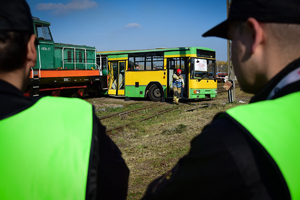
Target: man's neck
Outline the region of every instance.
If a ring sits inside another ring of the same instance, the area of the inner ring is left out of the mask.
[[[12,72],[7,72],[3,73],[2,71],[0,74],[0,79],[9,83],[14,86],[18,89],[22,91],[22,90],[24,87],[24,71],[22,70],[16,70]]]

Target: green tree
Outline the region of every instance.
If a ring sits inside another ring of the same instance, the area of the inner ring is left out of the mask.
[[[226,61],[221,61],[217,60],[216,62],[217,72],[228,72],[228,62]]]

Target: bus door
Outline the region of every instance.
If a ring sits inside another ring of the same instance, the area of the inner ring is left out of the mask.
[[[185,86],[185,87],[181,89],[181,98],[187,98],[188,96],[188,65],[187,58],[183,57],[184,58],[168,58],[167,61],[168,78],[167,93],[167,97],[173,97],[173,74],[176,73],[176,69],[180,69],[182,70],[182,74],[181,74],[184,80]]]
[[[173,58],[168,58],[167,61],[167,73],[168,71],[167,76],[168,74],[167,78],[168,82],[167,80],[167,97],[173,97],[173,86],[172,81],[173,83],[173,77],[172,79],[174,72],[175,74],[175,62]]]
[[[118,95],[124,96],[125,92],[124,94],[125,73],[125,61],[112,61],[110,62],[109,63],[110,70],[109,75],[109,85],[108,94],[111,95],[115,95],[120,96]]]

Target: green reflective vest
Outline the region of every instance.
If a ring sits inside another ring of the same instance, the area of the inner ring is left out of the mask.
[[[293,200],[300,199],[300,160],[299,156],[300,150],[300,115],[299,110],[300,92],[296,92],[274,100],[268,100],[234,108],[226,112],[247,129],[254,137],[266,150],[274,160],[278,166],[288,186],[291,196]]]
[[[85,199],[92,134],[93,115],[92,110],[92,106],[87,102],[77,99],[73,99],[50,97],[44,97],[29,108],[13,116],[0,121],[0,200],[81,200]]]

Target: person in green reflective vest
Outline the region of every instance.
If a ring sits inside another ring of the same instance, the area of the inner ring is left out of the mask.
[[[156,179],[149,185],[143,198],[144,200],[173,199],[212,199],[232,200],[245,199],[258,200],[263,199],[300,200],[300,161],[299,157],[300,149],[300,110],[299,106],[300,96],[300,0],[232,0],[229,13],[228,19],[203,34],[204,37],[213,36],[232,40],[232,59],[234,70],[241,88],[246,92],[255,94],[249,104],[238,106],[214,117],[213,121],[203,129],[201,134],[195,137],[191,143],[191,148],[188,154],[179,160],[175,167],[164,175]]]
[[[105,128],[96,116],[92,105],[80,99],[70,98],[43,97],[34,99],[25,97],[22,92],[26,87],[29,77],[31,67],[35,66],[37,56],[36,45],[32,18],[29,7],[25,0],[11,0],[7,1],[0,1],[0,161],[0,200],[80,200],[113,199],[125,200],[127,195],[129,170],[118,148],[106,134]]]

